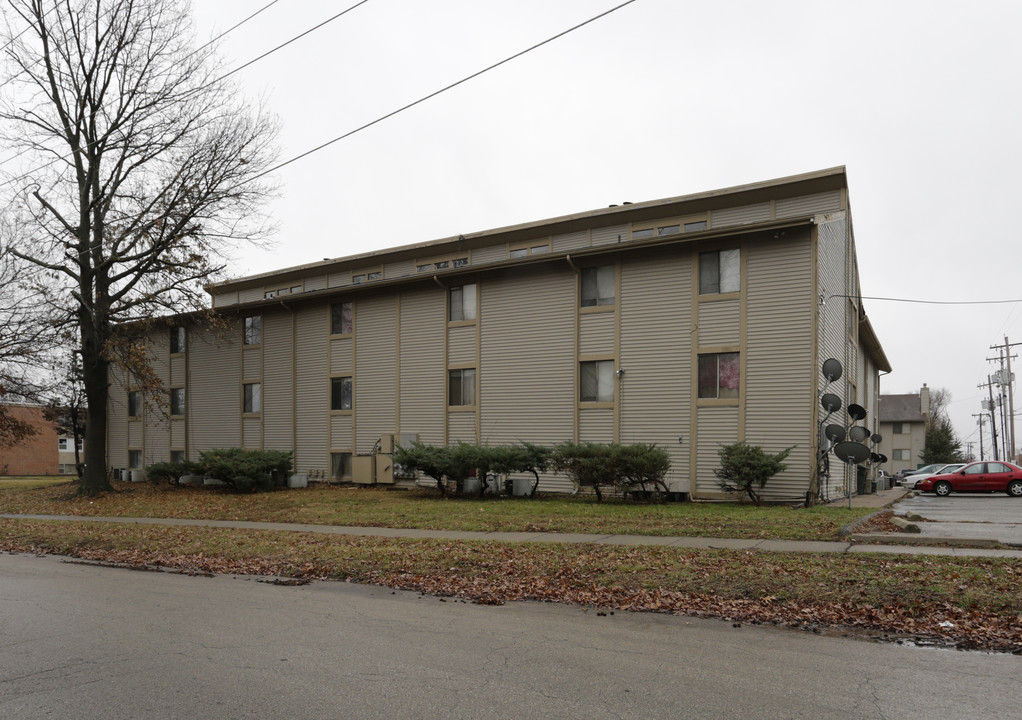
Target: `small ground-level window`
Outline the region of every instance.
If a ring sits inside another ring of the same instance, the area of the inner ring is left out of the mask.
[[[261,413],[261,383],[245,383],[243,386],[243,413]]]
[[[172,388],[170,394],[171,416],[183,416],[185,413],[185,388]]]
[[[733,399],[739,397],[740,377],[739,353],[735,352],[698,355],[698,398],[706,398]]]
[[[473,406],[476,404],[475,395],[475,387],[476,373],[475,369],[457,369],[449,371],[449,406]]]
[[[352,410],[352,378],[350,377],[339,377],[331,378],[331,410]]]
[[[130,469],[141,469],[142,465],[142,451],[137,449],[129,450],[128,464]]]
[[[614,398],[614,360],[603,360],[601,361],[588,361],[580,363],[580,402],[612,402]]]
[[[170,462],[175,463],[181,463],[185,461],[185,450],[170,450]]]
[[[339,479],[352,478],[352,454],[348,452],[335,452],[331,454],[331,477]]]

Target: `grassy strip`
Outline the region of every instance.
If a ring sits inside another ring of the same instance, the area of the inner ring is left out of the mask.
[[[343,579],[468,598],[480,603],[496,604],[511,600],[535,599],[631,610],[668,612],[799,626],[853,626],[870,632],[918,635],[959,646],[1022,653],[1022,562],[1004,559],[874,555],[829,555],[590,545],[520,544],[367,538],[262,531],[0,520],[0,550],[52,553],[124,563],[214,572],[278,575],[300,578]]]
[[[304,489],[240,495],[213,488],[154,486],[150,484],[114,483],[118,491],[98,498],[76,497],[74,484],[13,485],[0,484],[0,513],[189,518],[473,531],[527,531],[632,534],[660,536],[671,535],[798,540],[835,540],[840,527],[873,511],[866,508],[822,507],[794,509],[786,506],[755,507],[746,505],[675,503],[651,505],[621,501],[595,502],[590,498],[556,496],[533,499],[509,498],[480,500],[473,498],[443,498],[431,491],[390,492],[377,489],[321,486]]]

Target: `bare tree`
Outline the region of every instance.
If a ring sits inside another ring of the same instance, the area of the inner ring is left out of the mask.
[[[6,123],[6,140],[28,169],[8,185],[20,193],[9,211],[18,208],[31,235],[12,252],[46,272],[45,291],[56,325],[74,328],[89,411],[82,491],[90,495],[108,489],[105,452],[108,370],[114,361],[144,375],[144,352],[126,352],[119,326],[139,327],[154,316],[197,309],[206,302],[202,287],[226,266],[227,254],[239,242],[265,240],[268,231],[262,210],[273,187],[262,178],[275,158],[276,121],[242,103],[216,63],[213,46],[193,47],[193,31],[185,0],[9,0],[6,56],[11,68],[0,115]]]
[[[946,388],[929,388],[929,425],[939,424],[943,421],[948,419],[947,410],[952,398],[951,392]]]

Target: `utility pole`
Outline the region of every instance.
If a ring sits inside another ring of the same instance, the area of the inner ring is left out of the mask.
[[[1006,459],[1014,461],[1017,447],[1015,440],[1013,389],[1014,378],[1011,368],[1011,360],[1013,356],[1011,355],[1010,348],[1021,345],[1022,343],[1010,343],[1009,338],[1005,336],[1003,345],[999,345],[991,346],[991,349],[995,349],[999,351],[1003,350],[1003,356],[1006,361],[1006,376],[1001,379],[1005,381],[1002,386],[1007,385],[1007,400],[1008,404],[1007,415],[1010,419],[1010,432],[1008,424],[1004,425],[1004,432],[1010,438],[1009,443],[1009,450]]]
[[[966,445],[966,454],[965,456],[970,462],[973,457],[972,450],[973,442],[970,441],[965,443]]]
[[[985,460],[984,451],[983,430],[983,426],[985,417],[982,413],[971,415],[977,419],[977,424],[979,425],[980,437],[980,461]]]
[[[993,384],[988,377],[988,382],[977,387],[982,388],[986,387],[988,390],[989,400],[983,403],[984,407],[990,414],[992,438],[993,460],[999,460],[997,429],[995,406],[992,389]]]

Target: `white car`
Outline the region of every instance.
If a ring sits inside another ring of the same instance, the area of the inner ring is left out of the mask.
[[[914,489],[917,483],[922,480],[941,474],[953,473],[964,467],[967,463],[955,463],[942,466],[931,472],[921,472],[906,477],[902,482],[902,486],[907,489]]]

